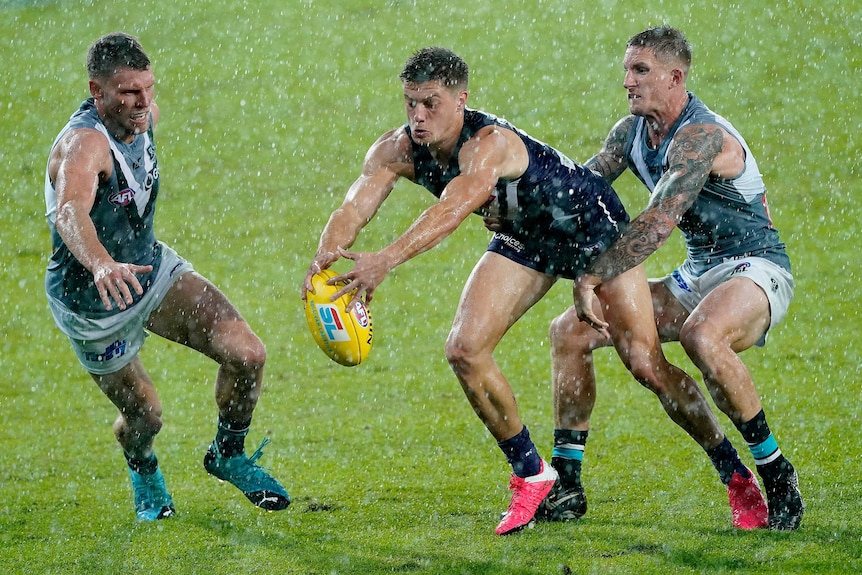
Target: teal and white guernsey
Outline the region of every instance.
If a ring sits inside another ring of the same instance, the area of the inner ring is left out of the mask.
[[[116,261],[141,265],[153,265],[153,272],[137,276],[146,293],[161,263],[161,248],[154,235],[153,220],[159,187],[159,172],[151,126],[147,133],[138,135],[130,145],[114,139],[109,133],[99,117],[93,99],[85,100],[54,141],[54,146],[69,130],[85,128],[100,131],[109,143],[115,166],[106,180],[99,183],[94,204],[89,214],[95,226],[99,240]],[[115,306],[111,313],[105,310],[94,284],[92,274],[72,255],[55,228],[57,204],[56,192],[46,172],[45,188],[46,214],[51,234],[53,253],[47,268],[46,289],[49,296],[63,304],[74,313],[89,317],[102,317],[121,311]],[[135,304],[142,297],[132,292]]]
[[[652,191],[668,167],[667,154],[674,137],[679,130],[690,124],[718,124],[738,140],[745,153],[745,162],[743,172],[734,178],[709,178],[694,203],[684,214],[678,226],[686,242],[688,257],[685,265],[697,276],[723,261],[751,256],[762,257],[790,271],[790,261],[769,214],[766,198],[766,189],[754,157],[744,139],[726,119],[712,111],[693,94],[689,92],[689,102],[660,147],[654,150],[649,148],[646,122],[643,117],[636,118],[626,144],[626,156],[630,170]]]

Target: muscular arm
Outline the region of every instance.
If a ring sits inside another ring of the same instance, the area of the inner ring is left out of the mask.
[[[150,272],[153,266],[140,266],[115,261],[99,240],[95,226],[90,216],[100,179],[108,176],[113,168],[113,160],[107,140],[100,132],[88,129],[78,129],[69,133],[54,147],[49,162],[49,175],[56,191],[57,205],[55,226],[64,243],[79,262],[93,274],[94,283],[107,310],[112,310],[112,300],[122,309],[133,302],[129,286],[139,295],[144,292],[135,274]]]
[[[399,177],[412,174],[412,161],[409,154],[409,141],[405,133],[401,129],[391,131],[381,136],[368,151],[364,161],[361,175],[351,185],[342,204],[332,213],[321,235],[315,260],[321,260],[322,269],[329,266],[337,257],[338,248],[348,248],[352,246],[362,228],[370,222],[394,187]]]
[[[526,163],[518,170],[518,158],[521,151],[526,162],[526,151],[519,139],[511,131],[494,127],[490,127],[481,131],[462,147],[459,158],[460,173],[446,186],[438,202],[427,208],[398,239],[379,252],[390,262],[390,269],[434,247],[449,235],[472,213],[488,201],[498,180],[516,171],[519,176],[526,167]]]
[[[304,278],[300,292],[301,298],[305,301],[307,291],[312,290],[311,278],[315,274],[329,267],[340,258],[343,250],[352,246],[362,228],[370,222],[392,190],[400,177],[412,177],[412,159],[409,139],[403,129],[399,128],[383,134],[369,149],[365,157],[361,174],[350,187],[343,202],[331,215],[320,237],[317,250]]]
[[[606,139],[600,152],[586,162],[585,166],[601,176],[610,183],[616,180],[625,170],[627,166],[625,155],[625,147],[628,135],[635,120],[635,116],[629,116],[620,120],[612,129]]]
[[[437,245],[455,230],[466,217],[487,202],[498,180],[504,177],[516,177],[522,174],[528,164],[526,149],[520,139],[511,131],[494,127],[488,127],[481,130],[462,147],[458,158],[460,173],[444,189],[438,201],[423,212],[406,231],[393,242],[378,252],[369,253],[341,251],[342,255],[355,261],[354,269],[336,278],[350,283],[335,296],[355,290],[354,300],[364,295],[365,301],[370,301],[374,291],[391,269]]]
[[[686,210],[692,205],[713,169],[713,165],[723,148],[724,132],[718,125],[697,124],[686,127],[679,131],[669,149],[668,158],[669,167],[656,186],[644,211],[634,219],[620,238],[595,261],[588,272],[606,281],[642,263],[665,242],[681,219]]]

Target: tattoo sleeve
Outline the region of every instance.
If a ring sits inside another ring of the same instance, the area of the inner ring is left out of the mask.
[[[615,181],[625,170],[627,166],[625,159],[625,147],[627,139],[634,117],[630,116],[621,120],[614,126],[604,142],[602,150],[586,162],[585,166],[600,175],[609,182]]]
[[[685,128],[675,136],[668,153],[668,166],[655,188],[646,209],[632,221],[621,237],[598,258],[590,268],[589,273],[599,276],[606,281],[642,263],[666,241],[684,214],[694,202],[710,174],[714,160],[722,150],[723,136],[720,126],[696,124]]]

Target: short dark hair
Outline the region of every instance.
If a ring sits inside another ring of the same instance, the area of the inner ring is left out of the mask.
[[[681,63],[686,74],[691,64],[692,54],[691,47],[683,32],[671,26],[657,26],[636,34],[627,42],[626,47],[640,47],[652,50],[658,59],[671,60]]]
[[[137,39],[130,35],[120,32],[115,32],[98,38],[89,48],[87,59],[87,71],[90,79],[102,79],[110,77],[117,73],[121,68],[129,68],[140,71],[147,70],[150,66],[150,60]]]
[[[469,72],[467,64],[456,54],[450,50],[439,47],[428,47],[415,52],[407,61],[399,77],[405,83],[413,83],[417,84],[432,81],[438,81],[447,87],[467,88]]]

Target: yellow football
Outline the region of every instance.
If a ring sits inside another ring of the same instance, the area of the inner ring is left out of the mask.
[[[326,283],[329,279],[340,275],[330,270],[324,270],[312,277],[312,285],[314,292],[308,292],[305,303],[305,313],[308,325],[316,343],[327,356],[341,365],[352,366],[360,364],[368,355],[371,349],[373,340],[372,320],[369,310],[360,300],[351,312],[347,313],[345,309],[352,297],[351,292],[331,302],[330,297],[343,287],[343,281],[331,286]]]

